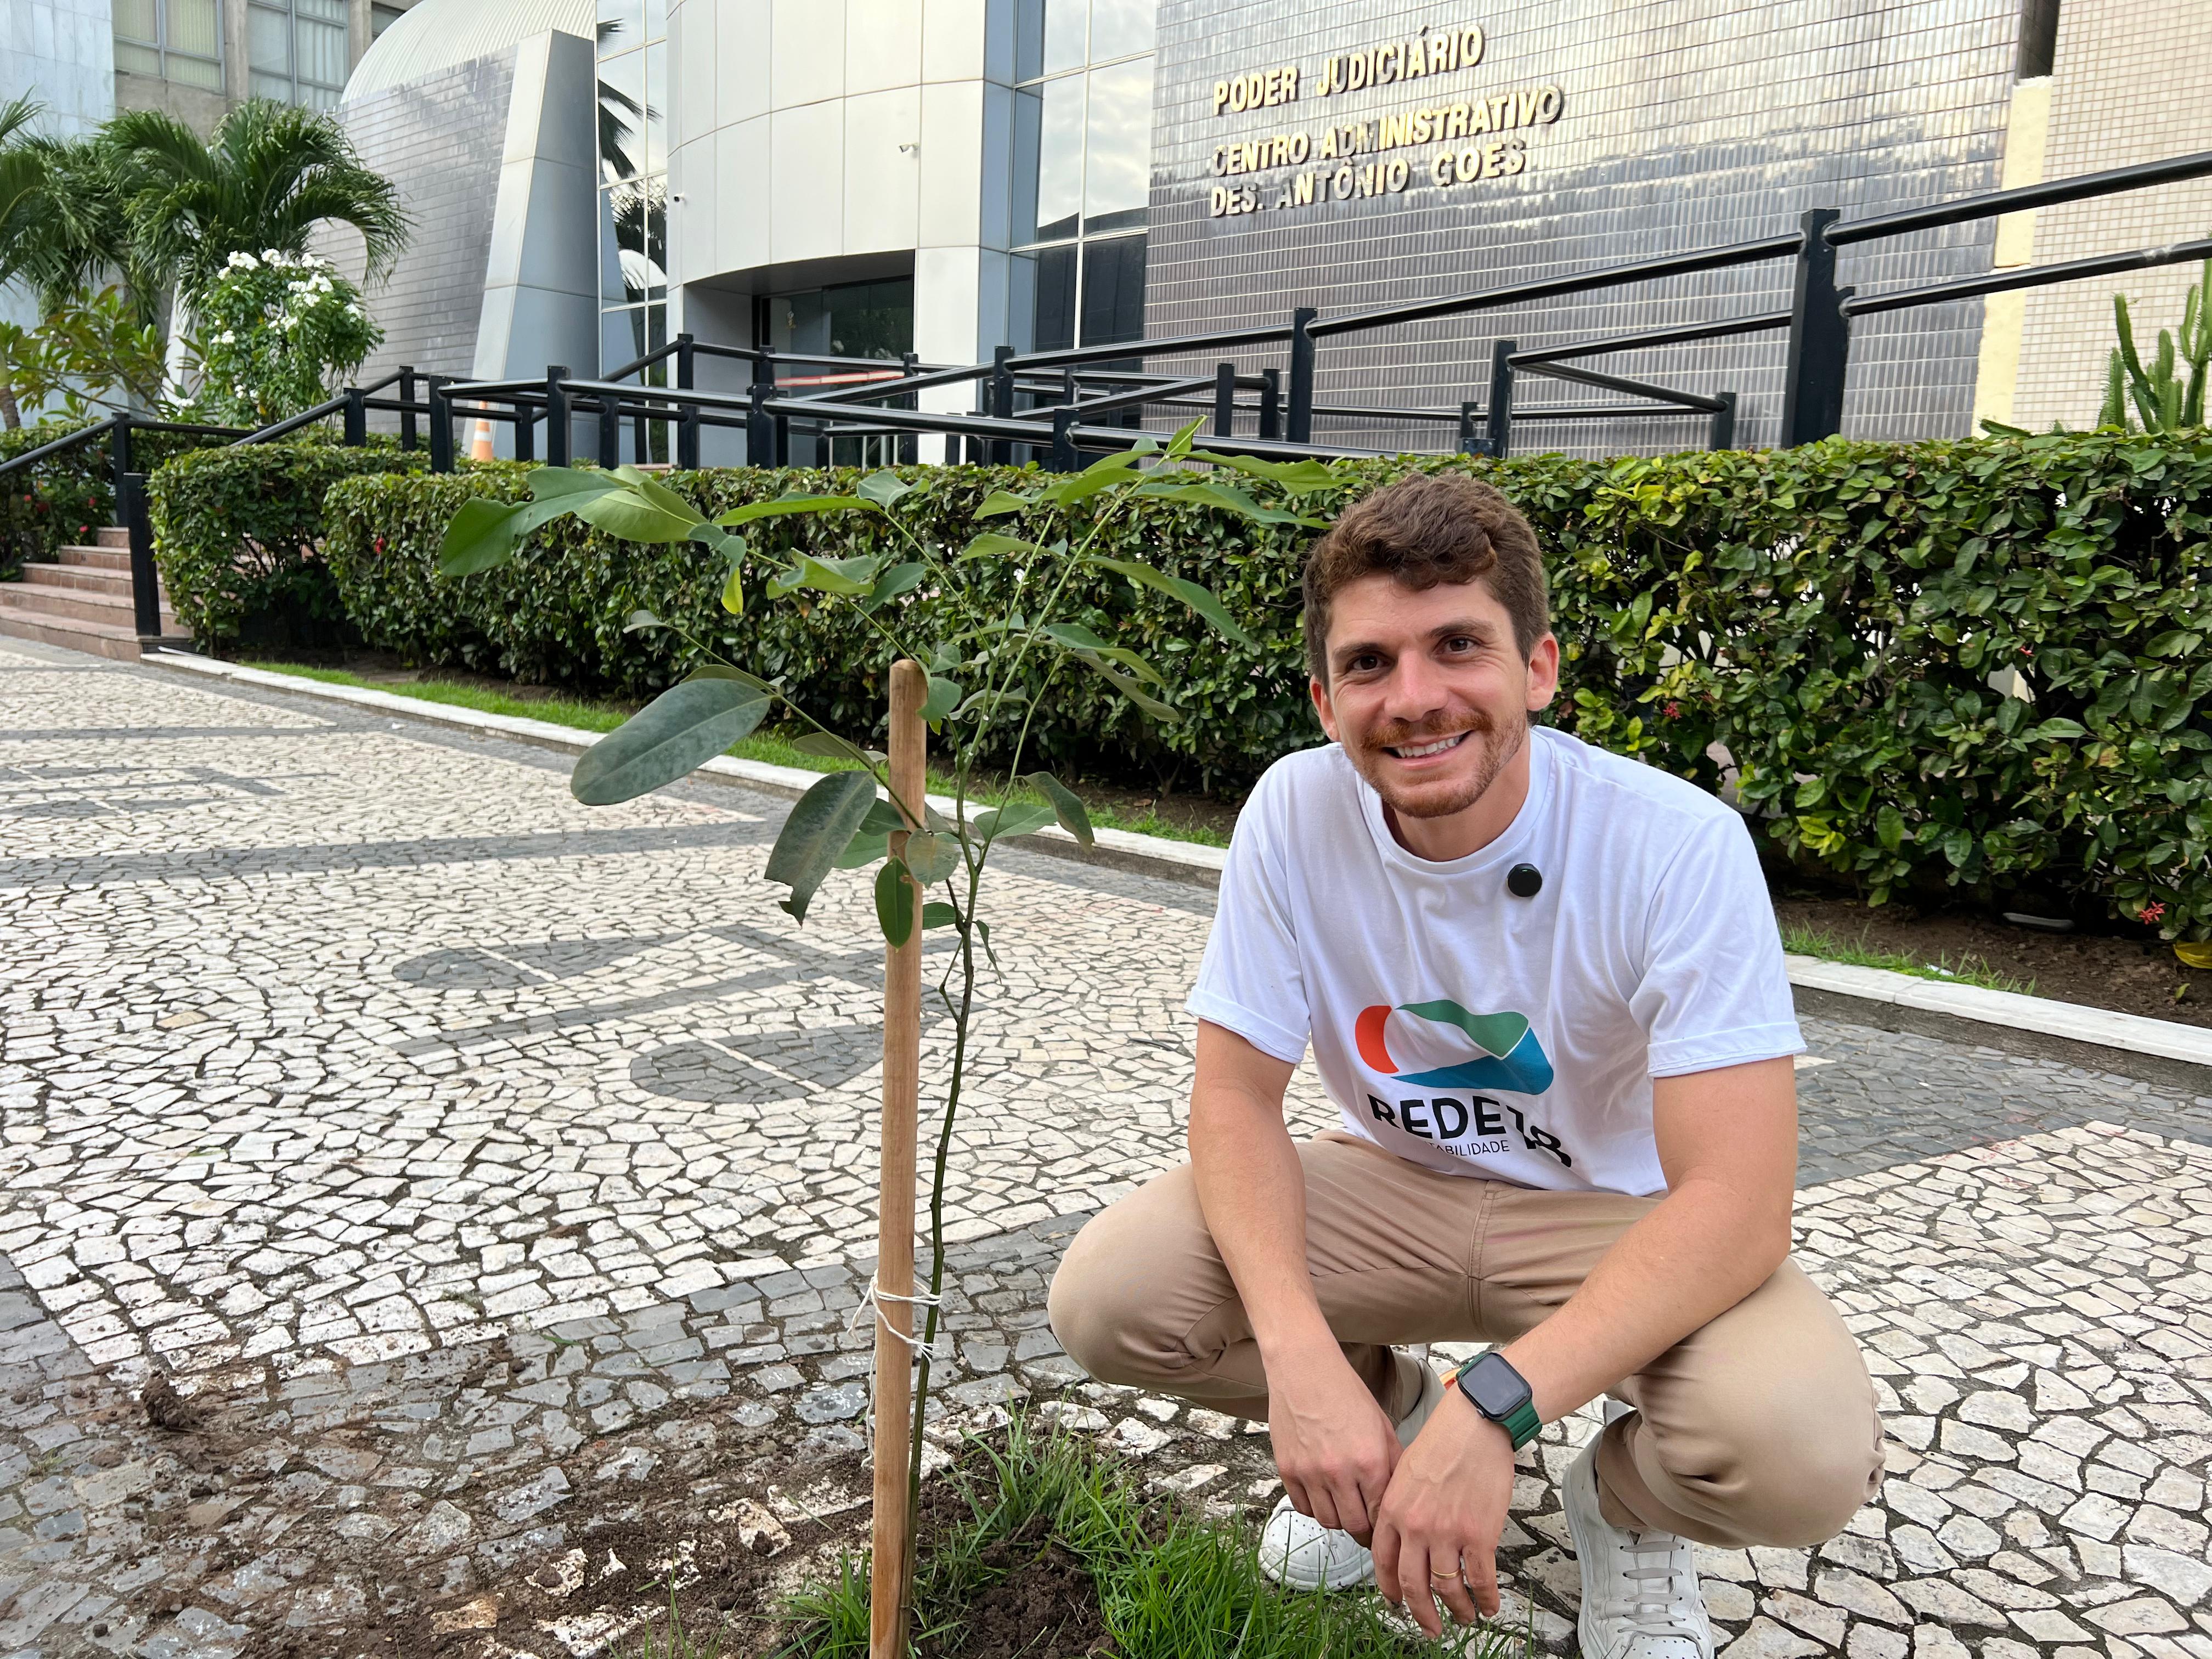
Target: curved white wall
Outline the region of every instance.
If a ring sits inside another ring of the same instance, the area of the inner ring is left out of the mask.
[[[696,326],[702,337],[729,338],[727,295],[763,294],[864,274],[911,255],[915,286],[915,350],[930,362],[972,362],[1004,337],[1008,50],[995,50],[988,0],[675,0],[669,11],[672,72],[670,252],[672,283],[709,288],[687,295],[677,327],[694,327],[710,313],[726,320],[723,327]]]

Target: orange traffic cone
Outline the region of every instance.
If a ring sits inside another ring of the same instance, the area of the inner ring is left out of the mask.
[[[489,419],[481,418],[477,422],[471,458],[478,461],[489,461],[495,459],[491,423]]]

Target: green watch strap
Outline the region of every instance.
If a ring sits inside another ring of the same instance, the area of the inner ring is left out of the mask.
[[[1495,1419],[1510,1434],[1514,1449],[1517,1450],[1538,1437],[1542,1425],[1531,1401],[1524,1400],[1502,1419]]]

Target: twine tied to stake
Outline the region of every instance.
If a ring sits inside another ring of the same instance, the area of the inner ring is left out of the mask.
[[[941,1305],[941,1296],[921,1293],[902,1295],[882,1291],[872,1273],[866,1291],[848,1317],[845,1333],[849,1336],[856,1326],[863,1308],[872,1308],[880,1329],[905,1344],[917,1358],[926,1353],[933,1362],[950,1358],[951,1333],[942,1330],[933,1344],[911,1334],[899,1330],[884,1317],[882,1304],[889,1301],[913,1307],[935,1309]],[[875,1381],[872,1370],[868,1375],[868,1398],[865,1423],[869,1455],[872,1457],[875,1417]]]

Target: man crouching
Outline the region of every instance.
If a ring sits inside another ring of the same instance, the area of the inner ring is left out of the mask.
[[[1734,810],[1684,781],[1531,723],[1559,684],[1540,555],[1528,523],[1489,485],[1449,475],[1408,477],[1351,507],[1311,550],[1303,579],[1311,693],[1331,744],[1285,758],[1263,776],[1238,820],[1190,1012],[1199,1020],[1188,1163],[1094,1218],[1071,1246],[1050,1292],[1059,1340],[1092,1375],[1267,1421],[1286,1492],[1262,1534],[1262,1565],[1286,1583],[1339,1588],[1372,1580],[1431,1632],[1498,1611],[1494,1554],[1512,1493],[1515,1453],[1548,1422],[1606,1393],[1627,1406],[1569,1468],[1562,1499],[1582,1573],[1581,1647],[1587,1659],[1710,1659],[1713,1646],[1690,1544],[1812,1546],[1838,1533],[1881,1479],[1881,1431],[1867,1367],[1833,1307],[1789,1258],[1797,1128],[1791,1056],[1802,1049],[1775,923],[1749,834]],[[1284,1090],[1309,1045],[1343,1126],[1301,1145],[1285,1127]],[[1448,1381],[1392,1344],[1498,1344]]]

